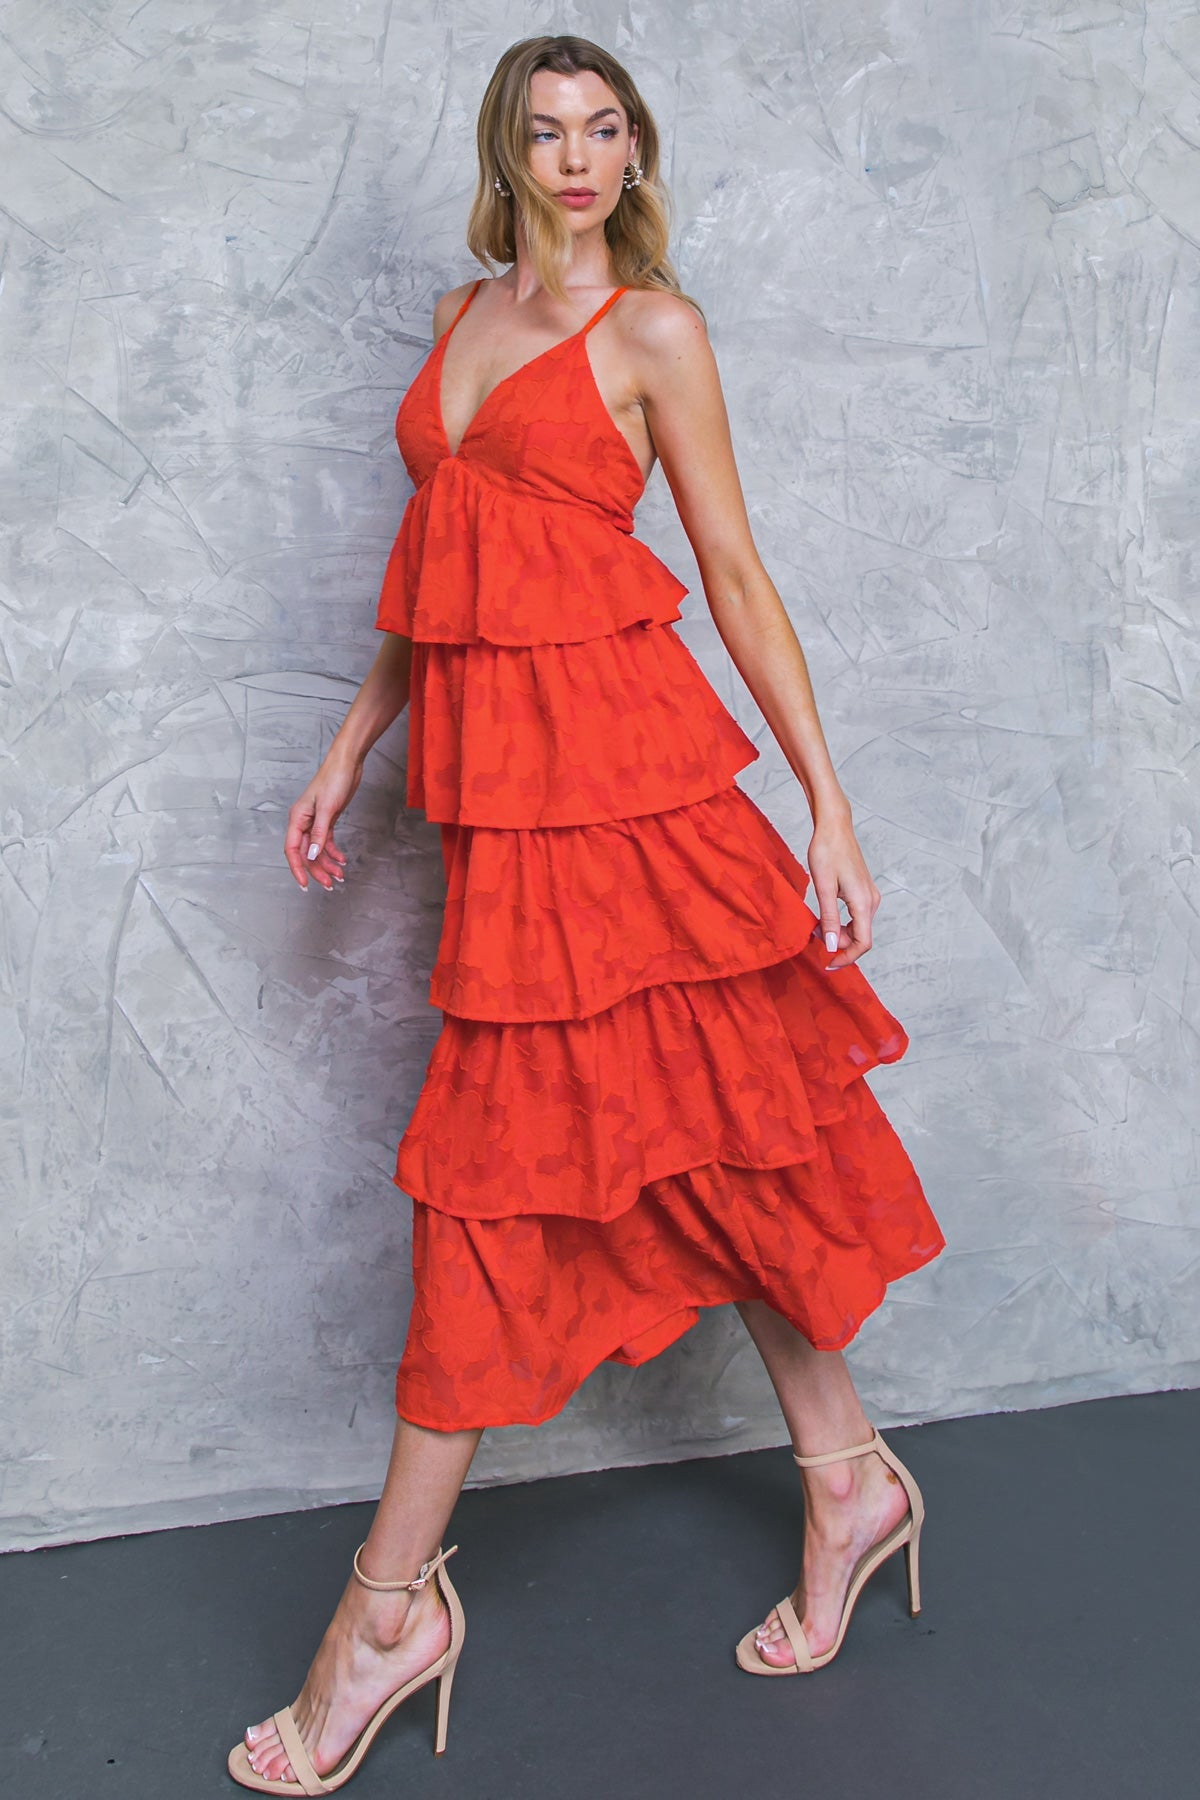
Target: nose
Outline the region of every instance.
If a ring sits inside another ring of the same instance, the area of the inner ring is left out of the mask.
[[[564,173],[580,173],[587,168],[587,159],[585,141],[582,137],[575,139],[564,136],[561,164]]]

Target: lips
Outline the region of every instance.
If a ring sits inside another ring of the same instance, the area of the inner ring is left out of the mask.
[[[590,199],[595,197],[597,191],[583,188],[573,188],[559,191],[559,198],[585,198]]]

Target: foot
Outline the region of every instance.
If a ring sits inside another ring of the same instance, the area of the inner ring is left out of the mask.
[[[418,1591],[380,1594],[350,1580],[310,1668],[303,1689],[291,1708],[305,1748],[318,1774],[324,1776],[337,1765],[384,1700],[437,1659],[450,1645],[451,1627],[448,1609],[433,1580]],[[246,1729],[245,1742],[252,1768],[265,1779],[297,1781],[272,1719]]]
[[[865,1456],[801,1471],[805,1493],[803,1574],[791,1598],[813,1658],[828,1650],[836,1640],[845,1596],[855,1564],[866,1550],[881,1540],[906,1516],[910,1505],[901,1481],[876,1452]],[[773,1609],[754,1637],[757,1652],[765,1662],[780,1668],[795,1664],[795,1657],[777,1610]]]

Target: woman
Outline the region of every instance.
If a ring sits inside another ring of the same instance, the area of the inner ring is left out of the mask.
[[[229,1758],[235,1779],[262,1792],[330,1792],[352,1776],[380,1723],[411,1691],[438,1680],[437,1750],[465,1626],[440,1545],[483,1427],[548,1418],[602,1359],[642,1363],[692,1326],[701,1306],[735,1302],[772,1378],[803,1473],[805,1548],[797,1589],[737,1646],[740,1667],[767,1676],[807,1672],[835,1655],[862,1581],[904,1545],[914,1613],[922,1503],[916,1484],[866,1419],[840,1352],[893,1280],[935,1257],[944,1242],[909,1161],[861,1075],[908,1044],[859,971],[879,902],[824,742],[800,645],[752,541],[705,324],[668,264],[655,126],[626,71],[596,45],[563,36],[514,44],[497,65],[478,119],[480,178],[468,239],[479,260],[508,271],[447,293],[434,310],[434,349],[401,404],[396,431],[414,486],[380,597],[381,648],[319,772],[291,811],[285,853],[300,887],[345,879],[334,830],[378,737],[410,702],[408,801],[441,823],[448,900],[431,993],[445,1020],[398,1157],[396,1182],[414,1199],[414,1308],[398,1379],[395,1447],[374,1523],[297,1702],[247,1732]],[[684,588],[632,535],[632,511],[658,458],[696,555],[716,627],[806,793],[814,821],[806,871],[733,778],[758,755],[672,630]],[[820,921],[803,902],[810,874]]]

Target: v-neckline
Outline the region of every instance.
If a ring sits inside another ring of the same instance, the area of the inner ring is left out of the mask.
[[[452,459],[457,458],[466,440],[470,435],[480,417],[496,394],[507,384],[545,358],[573,341],[580,333],[572,334],[534,356],[500,379],[488,393],[475,411],[461,436],[457,447],[451,447],[442,404],[442,375],[444,363],[444,347],[435,370],[436,405],[438,425],[444,443]],[[444,346],[452,333],[448,331],[440,342]]]
[[[521,364],[498,381],[479,404],[459,439],[458,447],[451,447],[442,404],[442,394],[445,351],[458,323],[477,295],[484,278],[480,278],[453,321],[434,347],[439,354],[433,371],[434,399],[438,427],[444,444],[451,459],[456,459],[481,416],[496,394],[509,383],[544,359],[583,337],[599,319],[627,289],[619,286],[581,327]],[[610,412],[600,396],[590,358],[586,358],[592,383],[615,433],[621,440],[635,466],[644,488],[645,478],[629,444],[612,421]]]

